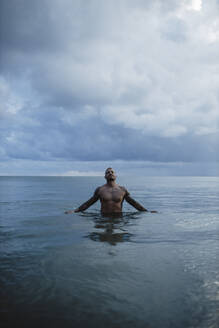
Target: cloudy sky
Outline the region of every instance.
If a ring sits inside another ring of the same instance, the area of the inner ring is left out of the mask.
[[[0,175],[84,175],[101,174],[106,167],[112,166],[122,173],[164,175],[219,175],[219,0],[213,0],[80,0],[0,0],[0,45],[1,49],[0,76]]]

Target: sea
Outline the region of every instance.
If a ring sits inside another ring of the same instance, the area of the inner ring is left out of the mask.
[[[219,177],[126,177],[118,178],[118,184],[126,187],[133,198],[149,210],[157,210],[159,213],[139,212],[124,201],[123,208],[123,215],[119,217],[103,217],[100,213],[99,201],[82,213],[64,214],[66,210],[74,209],[91,197],[96,187],[105,184],[103,177],[0,177],[0,327],[56,327],[115,328],[219,328]]]

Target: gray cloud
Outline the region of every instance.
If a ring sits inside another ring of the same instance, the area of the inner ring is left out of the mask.
[[[218,57],[219,43],[218,24],[218,4],[215,0],[210,4],[187,0],[180,3],[176,1],[113,1],[107,2],[97,1],[52,1],[2,0],[0,4],[1,19],[0,32],[1,53],[0,104],[1,134],[0,156],[2,160],[16,159],[97,161],[120,160],[129,160],[167,162],[177,162],[218,161],[219,114],[218,109],[219,101],[218,94],[219,78],[217,73],[219,66]]]

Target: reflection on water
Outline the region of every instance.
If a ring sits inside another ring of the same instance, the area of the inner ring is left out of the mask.
[[[100,214],[86,213],[85,216],[89,217],[93,220],[94,224],[95,231],[90,232],[89,234],[84,237],[88,237],[94,241],[106,242],[114,246],[118,243],[130,241],[130,238],[133,234],[128,231],[129,221],[137,218],[140,212],[133,213],[122,213]]]

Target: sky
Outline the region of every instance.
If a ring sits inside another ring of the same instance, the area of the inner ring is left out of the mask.
[[[161,175],[219,175],[219,0],[112,0],[108,1],[94,0],[0,0],[0,175],[102,175],[106,167],[113,166],[120,174]]]

